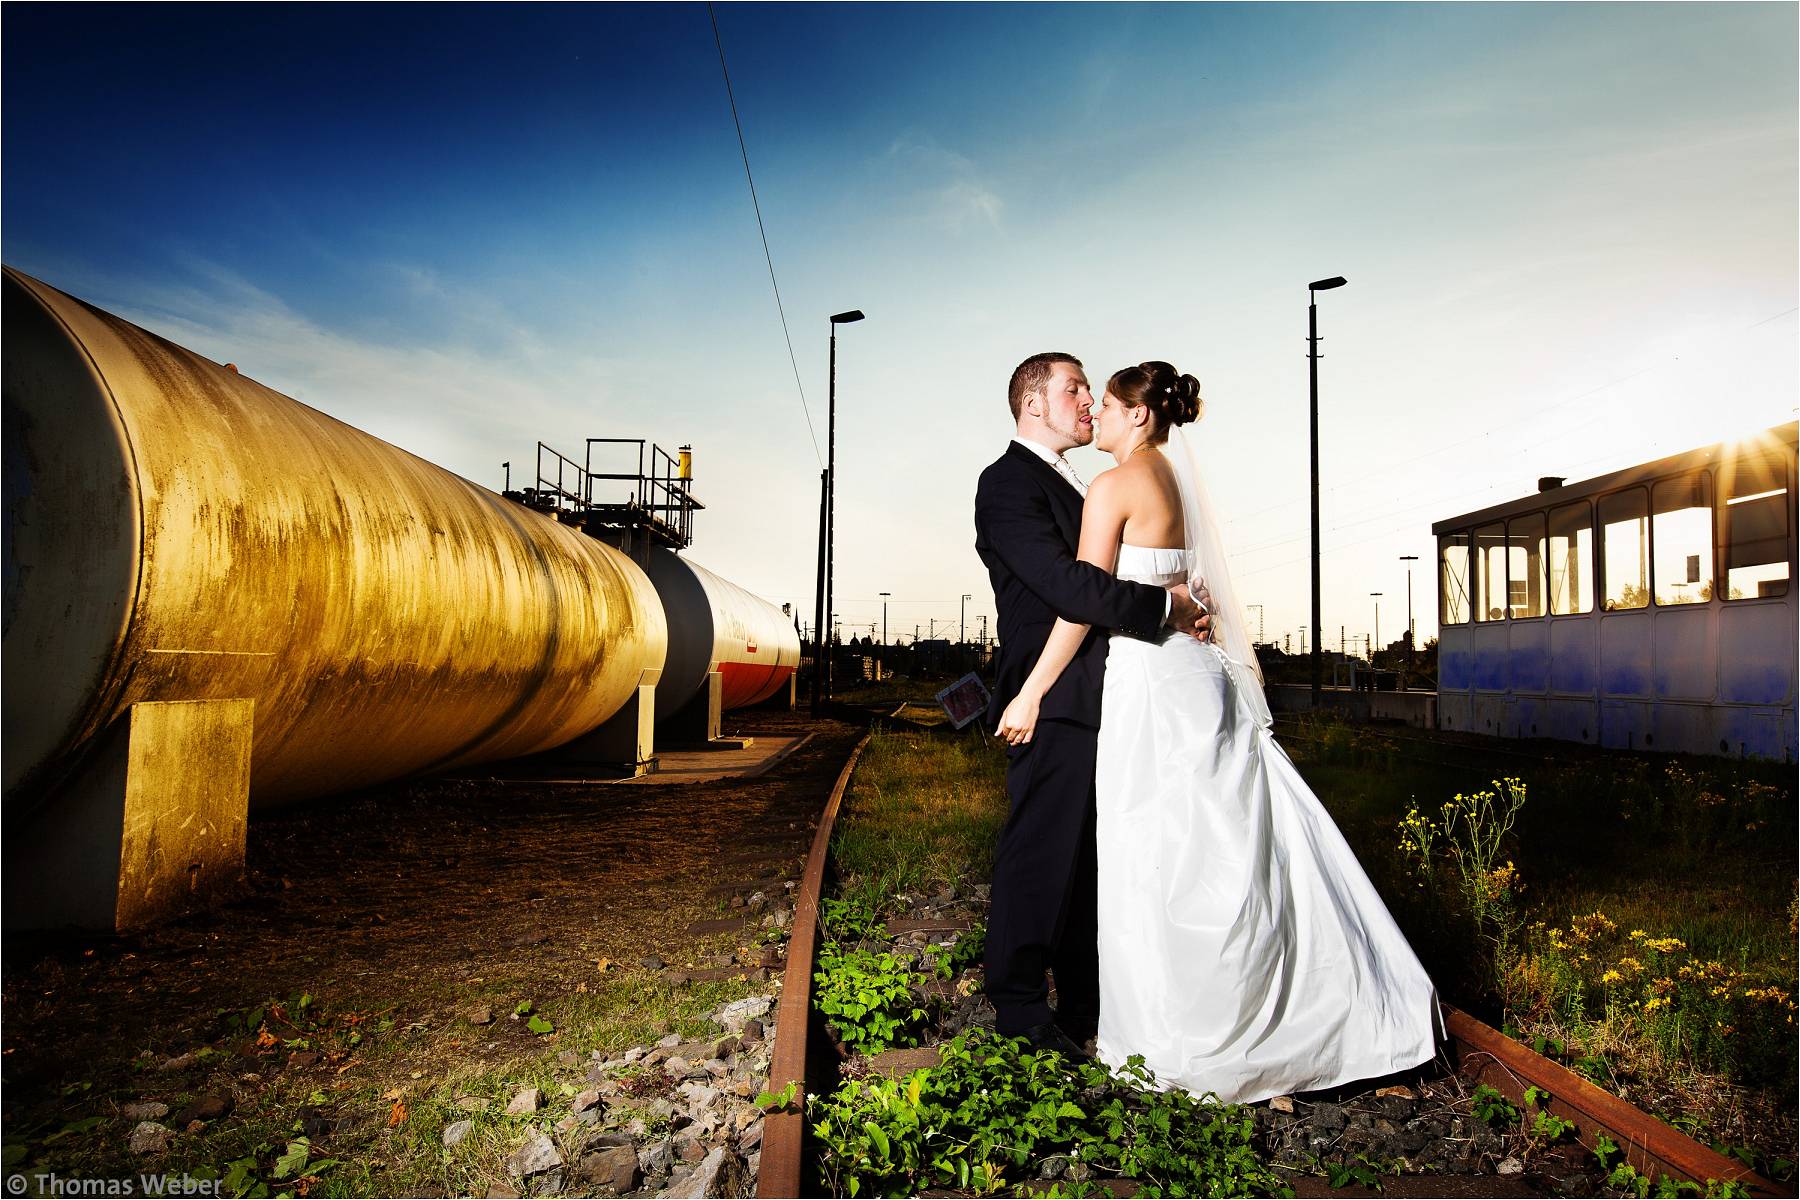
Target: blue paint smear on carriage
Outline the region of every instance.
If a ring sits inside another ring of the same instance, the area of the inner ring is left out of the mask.
[[[1543,644],[1515,644],[1510,657],[1510,687],[1514,692],[1541,693],[1546,692],[1549,669],[1549,656]]]
[[[1550,661],[1551,689],[1558,692],[1592,692],[1594,688],[1594,674],[1590,655],[1583,653],[1569,653],[1552,657]]]
[[[1760,662],[1739,662],[1728,666],[1720,685],[1720,699],[1732,703],[1761,704],[1778,704],[1788,700],[1792,679],[1792,665],[1764,661]]]
[[[1601,681],[1602,695],[1629,696],[1633,697],[1648,695],[1648,676],[1634,663],[1610,663]]]
[[[1439,680],[1441,689],[1454,690],[1467,690],[1471,685],[1471,656],[1467,649],[1459,647],[1453,649],[1445,646],[1440,642]]]
[[[1479,689],[1499,691],[1508,688],[1508,656],[1504,649],[1479,649],[1475,655],[1474,672],[1474,686]]]

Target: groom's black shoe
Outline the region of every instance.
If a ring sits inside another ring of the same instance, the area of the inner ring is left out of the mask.
[[[1041,1051],[1054,1051],[1073,1061],[1087,1057],[1082,1048],[1052,1020],[1032,1027],[1022,1035],[1034,1049]]]
[[[1084,1045],[1094,1040],[1097,1034],[1097,1017],[1059,1013],[1054,1018],[1055,1024],[1074,1042],[1079,1045]]]

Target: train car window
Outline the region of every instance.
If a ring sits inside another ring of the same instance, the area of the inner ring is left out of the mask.
[[[1778,458],[1748,458],[1727,462],[1719,468],[1727,601],[1787,595],[1790,584],[1789,539],[1793,502],[1784,461]]]
[[[1681,605],[1705,603],[1713,596],[1713,524],[1710,474],[1703,474],[1659,481],[1652,487],[1652,574],[1657,605]]]
[[[1469,538],[1466,532],[1439,537],[1440,581],[1440,625],[1462,624],[1469,621],[1469,585],[1470,581]]]
[[[1593,523],[1589,506],[1584,502],[1559,507],[1549,513],[1547,558],[1550,611],[1552,615],[1571,615],[1592,612],[1594,599],[1593,562]]]
[[[1545,616],[1545,517],[1542,512],[1510,519],[1507,528],[1507,605],[1509,617],[1516,619]]]
[[[1646,494],[1642,488],[1633,488],[1602,497],[1599,502],[1599,520],[1602,532],[1605,612],[1645,608],[1649,603],[1649,529]]]
[[[1475,599],[1474,612],[1476,621],[1501,621],[1507,616],[1507,566],[1506,561],[1507,547],[1504,524],[1497,523],[1474,530]]]

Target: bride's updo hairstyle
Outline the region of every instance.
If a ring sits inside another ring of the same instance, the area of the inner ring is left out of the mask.
[[[1128,407],[1149,406],[1155,418],[1155,426],[1149,440],[1153,445],[1167,441],[1168,427],[1183,425],[1197,420],[1203,409],[1198,380],[1191,375],[1178,373],[1170,363],[1152,360],[1119,370],[1108,380],[1107,391]]]

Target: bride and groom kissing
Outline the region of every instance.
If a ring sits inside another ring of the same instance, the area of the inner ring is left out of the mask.
[[[1180,427],[1201,415],[1198,381],[1156,360],[1115,372],[1096,405],[1079,359],[1049,352],[1028,357],[1012,374],[1008,398],[1017,436],[980,477],[975,503],[976,545],[995,590],[999,647],[991,726],[1007,742],[1009,811],[996,848],[986,949],[986,985],[999,1033],[1074,1057],[1091,1039],[1100,1060],[1114,1069],[1140,1054],[1159,1084],[1240,1103],[1378,1077],[1420,1065],[1434,1055],[1437,1006],[1433,985],[1335,825],[1275,740],[1259,668],[1201,476]],[[1085,485],[1063,453],[1093,443],[1118,464]],[[1054,979],[1058,1005],[1051,1008],[1046,974]]]

